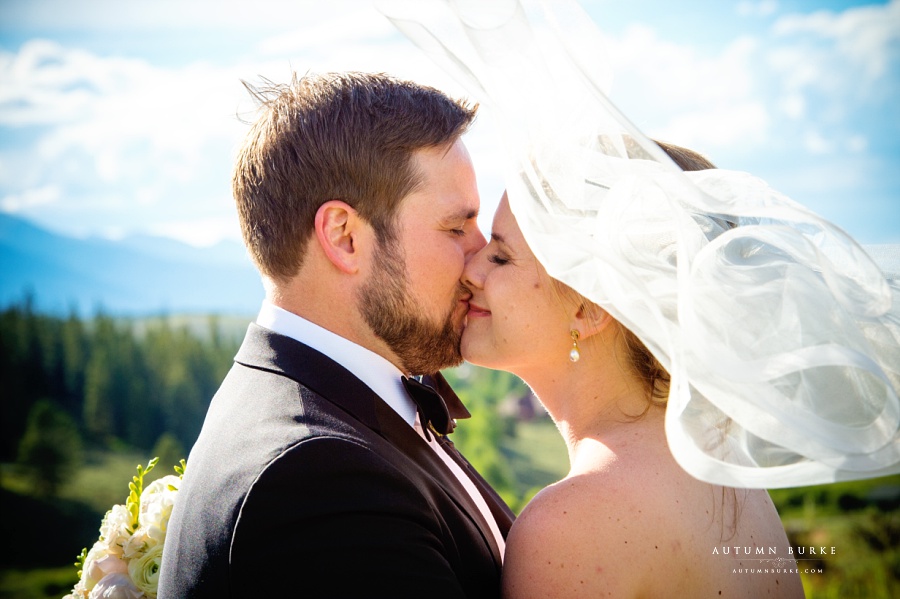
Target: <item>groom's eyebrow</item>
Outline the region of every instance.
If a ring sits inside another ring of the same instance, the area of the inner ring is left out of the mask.
[[[491,232],[491,239],[505,245],[505,239],[499,234],[495,232]]]
[[[477,218],[479,211],[478,209],[470,208],[464,208],[446,217],[446,222],[463,222]]]

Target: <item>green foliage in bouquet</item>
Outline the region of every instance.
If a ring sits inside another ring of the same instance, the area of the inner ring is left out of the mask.
[[[83,549],[76,562],[79,581],[65,599],[86,599],[91,595],[128,597],[132,599],[156,599],[159,573],[168,522],[186,466],[183,459],[174,468],[176,474],[165,476],[151,483],[145,488],[144,477],[153,470],[160,459],[154,458],[145,466],[137,465],[137,473],[129,484],[129,494],[124,505],[115,505],[105,514],[100,529],[100,537],[90,550]]]
[[[140,512],[140,498],[143,491],[143,482],[144,476],[152,471],[158,462],[158,457],[154,457],[148,464],[146,468],[137,464],[137,474],[129,485],[130,493],[126,501],[126,507],[133,518],[132,521],[131,532],[133,532],[134,527],[138,524]]]

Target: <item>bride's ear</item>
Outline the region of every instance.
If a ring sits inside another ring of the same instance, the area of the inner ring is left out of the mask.
[[[607,329],[615,321],[610,314],[599,306],[591,302],[585,301],[578,308],[575,314],[573,325],[579,332],[581,339],[585,339]]]

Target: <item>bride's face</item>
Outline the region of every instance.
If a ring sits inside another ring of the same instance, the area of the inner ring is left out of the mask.
[[[461,348],[463,357],[473,364],[510,371],[523,376],[536,368],[543,369],[568,360],[568,353],[572,343],[569,333],[571,323],[566,314],[563,300],[554,288],[554,284],[529,248],[504,196],[494,217],[490,243],[471,259],[464,270],[462,281],[472,292]]]

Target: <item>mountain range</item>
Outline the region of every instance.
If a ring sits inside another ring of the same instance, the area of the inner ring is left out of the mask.
[[[30,300],[38,311],[63,314],[73,310],[85,316],[99,310],[118,315],[139,315],[192,312],[251,315],[257,313],[264,294],[259,275],[242,244],[226,240],[210,247],[199,248],[167,238],[144,236],[127,237],[117,241],[97,238],[80,239],[51,232],[28,221],[6,213],[0,213],[0,308]]]
[[[162,237],[134,236],[115,241],[101,238],[80,239],[51,232],[16,216],[0,212],[0,309],[30,298],[35,308],[43,312],[66,314],[73,309],[81,315],[89,315],[99,310],[123,316],[136,316],[181,313],[209,313],[249,316],[256,315],[264,295],[259,275],[242,244],[234,241],[224,241],[210,247],[200,248]],[[900,280],[900,244],[863,246],[889,279]]]

